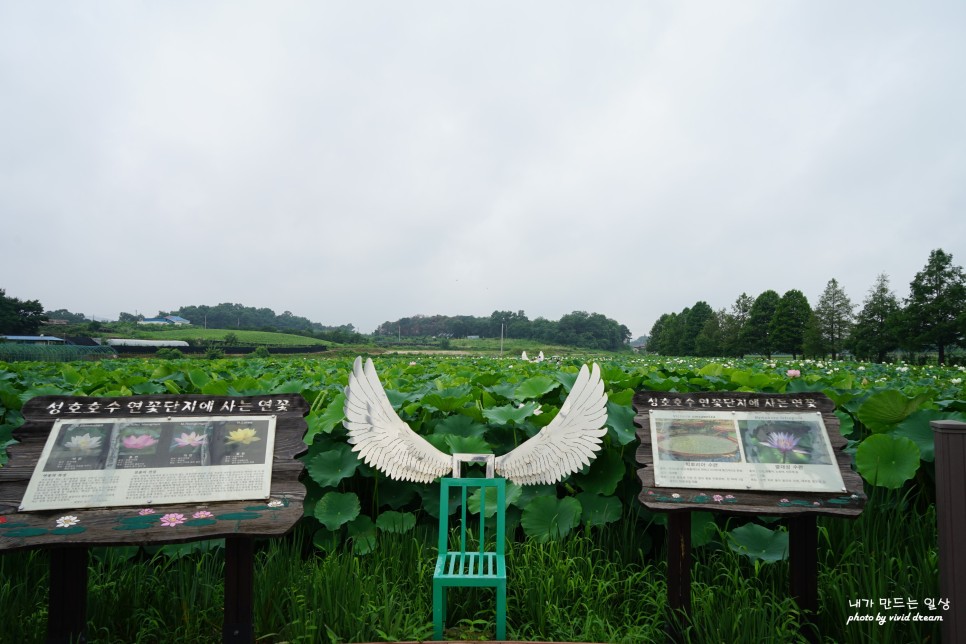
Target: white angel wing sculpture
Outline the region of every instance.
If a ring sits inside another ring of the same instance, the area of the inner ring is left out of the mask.
[[[592,368],[582,367],[571,391],[554,420],[529,439],[495,461],[496,473],[517,484],[553,484],[580,470],[594,459],[606,432],[606,396],[598,367],[595,363]],[[390,478],[420,482],[430,482],[447,474],[452,469],[452,457],[439,450],[417,434],[402,421],[392,407],[379,380],[371,359],[367,359],[364,366],[360,357],[355,360],[346,391],[345,416],[344,424],[349,434],[349,443],[366,463],[386,473]]]

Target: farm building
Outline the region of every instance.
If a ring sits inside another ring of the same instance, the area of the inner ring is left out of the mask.
[[[179,316],[170,315],[168,316],[150,318],[146,318],[138,322],[138,324],[181,325],[189,325],[190,321]]]
[[[29,336],[7,335],[1,335],[0,340],[1,341],[17,344],[50,345],[61,345],[65,343],[64,339],[52,336]]]
[[[106,340],[106,343],[111,346],[154,347],[162,348],[163,347],[180,348],[189,346],[189,342],[178,340],[157,340],[135,339],[111,338]]]

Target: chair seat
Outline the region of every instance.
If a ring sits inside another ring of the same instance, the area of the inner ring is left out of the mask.
[[[471,585],[474,580],[479,580],[479,585],[493,584],[506,579],[506,573],[505,556],[492,552],[471,552],[449,551],[438,556],[433,579],[450,580],[455,585]]]

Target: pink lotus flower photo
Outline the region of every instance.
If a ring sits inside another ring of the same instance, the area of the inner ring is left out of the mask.
[[[157,438],[148,434],[143,434],[141,435],[133,435],[125,436],[122,441],[124,447],[128,449],[144,449],[153,446],[158,443]]]
[[[177,447],[197,447],[202,445],[206,442],[207,436],[203,434],[201,436],[195,432],[188,433],[184,432],[178,437],[173,438]]]

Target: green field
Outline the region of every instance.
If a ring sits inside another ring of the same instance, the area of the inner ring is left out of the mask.
[[[186,341],[197,340],[204,342],[222,342],[229,333],[234,334],[237,338],[237,344],[244,346],[303,346],[324,345],[331,346],[333,343],[313,338],[290,334],[260,331],[223,329],[206,329],[193,327],[151,331],[138,331],[132,334],[123,336],[141,339],[164,340],[182,340]]]

